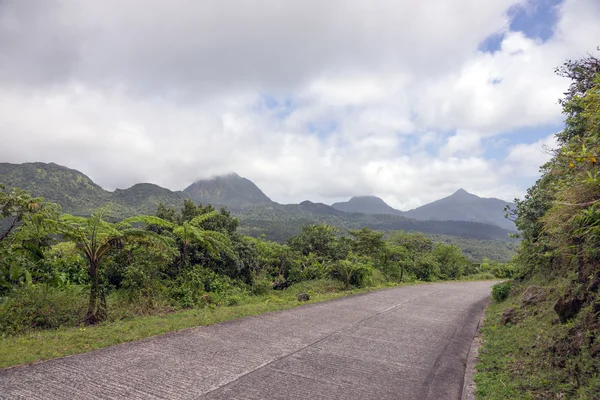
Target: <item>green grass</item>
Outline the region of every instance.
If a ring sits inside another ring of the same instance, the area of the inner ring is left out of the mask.
[[[310,294],[310,299],[307,303],[315,303],[364,292],[372,291],[396,285],[390,284],[367,288],[342,291],[340,282],[330,281],[313,281],[296,284],[284,291],[273,291],[261,296],[250,296],[244,299],[244,304],[229,306],[208,307],[178,311],[161,315],[140,316],[90,327],[67,328],[34,331],[16,336],[0,337],[0,368],[26,364],[85,352],[121,343],[130,342],[157,335],[197,326],[205,326],[238,318],[295,307],[306,303],[300,303],[296,297],[299,292],[306,292]]]
[[[596,399],[593,394],[600,392],[599,378],[593,379],[594,370],[598,365],[598,361],[589,356],[585,349],[577,354],[571,352],[559,358],[557,348],[570,349],[573,337],[571,330],[575,323],[560,324],[552,307],[566,283],[558,280],[544,287],[548,292],[546,300],[534,305],[524,306],[521,302],[521,295],[530,283],[517,285],[508,299],[500,302],[492,301],[486,311],[486,315],[482,330],[483,344],[479,351],[475,378],[477,399],[545,399],[550,398],[575,399]],[[516,317],[514,322],[502,326],[499,319],[506,308],[515,308]]]

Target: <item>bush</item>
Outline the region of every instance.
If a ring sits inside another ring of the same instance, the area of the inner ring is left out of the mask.
[[[273,283],[271,280],[267,279],[263,276],[259,276],[261,277],[256,277],[253,282],[252,289],[252,293],[256,295],[264,295],[266,294],[272,289]]]
[[[19,334],[34,329],[51,329],[63,326],[75,326],[81,323],[86,315],[87,297],[81,286],[69,286],[59,289],[44,284],[40,284],[17,290],[0,302],[0,333],[8,335]]]
[[[212,298],[218,303],[232,305],[240,303],[242,298],[247,294],[246,289],[244,284],[229,277],[215,272],[207,268],[195,264],[191,269],[182,273],[170,288],[170,297],[180,306],[185,308],[203,305],[206,303],[201,298],[207,293],[213,293]]]
[[[497,302],[501,302],[505,300],[509,295],[512,288],[512,284],[509,282],[504,282],[496,284],[492,288],[492,299]]]
[[[512,279],[515,275],[517,268],[514,264],[510,263],[501,264],[497,263],[492,263],[490,267],[490,272],[496,277],[502,279]]]

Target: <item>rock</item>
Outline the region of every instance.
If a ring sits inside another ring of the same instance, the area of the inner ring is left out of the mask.
[[[546,295],[543,288],[539,286],[534,285],[528,287],[524,293],[522,297],[522,305],[525,306],[532,305],[542,301],[546,300]]]
[[[554,306],[554,310],[558,315],[561,323],[566,323],[570,319],[576,316],[585,302],[581,298],[575,297],[566,296],[556,301]]]
[[[500,321],[500,325],[504,326],[505,325],[512,322],[514,319],[516,312],[517,311],[513,308],[508,308],[503,311]]]
[[[307,293],[299,293],[297,297],[298,301],[309,301],[310,299],[310,295]]]

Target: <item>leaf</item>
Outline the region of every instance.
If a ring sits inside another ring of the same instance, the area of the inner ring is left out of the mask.
[[[21,267],[15,264],[14,264],[10,266],[9,273],[9,279],[12,281],[17,281],[21,275],[22,271]]]
[[[25,281],[27,286],[31,286],[32,284],[32,277],[29,271],[25,270]]]

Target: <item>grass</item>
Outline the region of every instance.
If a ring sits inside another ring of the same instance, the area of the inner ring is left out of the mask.
[[[486,316],[482,328],[483,344],[479,351],[476,374],[474,378],[476,383],[476,394],[478,399],[574,399],[596,399],[600,389],[599,378],[592,378],[599,362],[590,357],[584,345],[580,351],[574,352],[572,346],[574,321],[561,325],[552,307],[567,282],[556,280],[543,286],[547,294],[547,299],[533,305],[523,305],[521,301],[523,292],[532,282],[516,286],[509,297],[502,302],[492,301],[486,311]],[[508,308],[515,308],[515,317],[512,323],[501,325],[500,321],[502,313]]]
[[[248,316],[292,308],[306,303],[300,303],[296,297],[299,292],[306,292],[310,294],[310,299],[307,303],[316,303],[359,293],[367,292],[398,285],[388,284],[365,288],[342,291],[339,281],[313,281],[300,283],[282,291],[273,291],[261,296],[249,296],[242,304],[230,306],[212,306],[196,309],[189,309],[160,315],[142,316],[106,323],[90,327],[64,328],[34,331],[16,336],[0,337],[0,368],[22,365],[85,352],[117,344],[134,341],[153,336],[197,326],[204,326]]]

